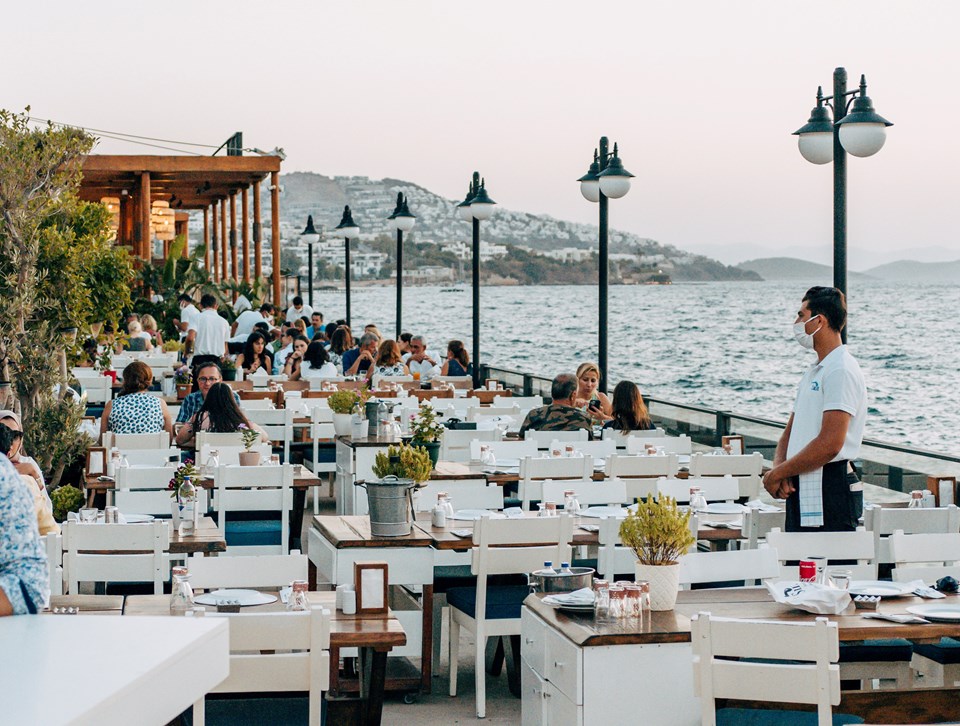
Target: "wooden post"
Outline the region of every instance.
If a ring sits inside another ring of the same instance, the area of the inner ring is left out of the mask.
[[[220,278],[220,266],[219,261],[220,257],[219,244],[218,205],[216,200],[212,205],[212,234],[211,243],[213,255],[213,259],[212,278],[214,282],[219,282]]]
[[[152,256],[150,240],[151,198],[151,180],[149,172],[141,172],[140,197],[140,226],[139,245],[137,253],[143,260],[150,261]]]
[[[249,218],[249,187],[242,189],[241,206],[242,242],[243,250],[243,258],[242,277],[244,283],[250,283],[250,241]]]
[[[132,211],[131,199],[129,195],[120,195],[120,201],[117,238],[117,245],[130,245],[132,242],[132,224],[131,209]]]
[[[262,232],[261,209],[260,181],[255,181],[253,185],[253,214],[254,218],[253,225],[254,256],[255,274],[255,278],[259,280],[262,276]]]
[[[230,220],[229,241],[231,256],[231,280],[235,282],[238,280],[238,251],[236,221],[236,193],[231,193],[229,199]],[[236,291],[234,294],[234,301],[236,301]]]
[[[220,214],[221,228],[220,232],[221,256],[221,281],[225,282],[229,279],[228,274],[228,251],[227,247],[228,243],[227,222],[227,206],[226,197],[220,200]]]
[[[281,305],[280,251],[280,230],[279,207],[279,172],[271,172],[271,196],[272,256],[274,305]]]
[[[209,222],[209,207],[203,207],[203,243],[205,251],[204,256],[204,268],[209,276],[210,268],[210,245]]]

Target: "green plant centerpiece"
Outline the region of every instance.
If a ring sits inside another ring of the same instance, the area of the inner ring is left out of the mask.
[[[401,443],[397,445],[391,445],[376,454],[372,471],[379,481],[369,481],[361,485],[366,489],[369,505],[371,533],[376,536],[392,537],[408,535],[416,516],[414,500],[417,491],[429,479],[433,466],[428,453],[424,448]]]
[[[424,486],[432,471],[433,466],[427,450],[420,446],[402,444],[390,445],[385,451],[381,451],[376,454],[374,464],[372,468],[374,475],[381,479],[387,476],[395,476],[400,479],[411,479],[418,488]]]
[[[360,396],[354,390],[338,390],[330,395],[327,400],[330,408],[336,414],[351,414],[355,405],[360,402]]]
[[[59,487],[52,492],[50,496],[53,507],[53,516],[58,522],[62,522],[66,519],[69,512],[78,512],[84,501],[84,496],[80,489],[71,485],[65,485]]]
[[[439,460],[440,444],[445,428],[438,420],[436,412],[429,402],[425,401],[420,404],[418,412],[411,421],[412,444],[426,449],[430,456],[434,468]]]
[[[630,511],[620,526],[621,542],[633,550],[637,558],[635,568],[638,581],[650,582],[651,610],[672,610],[675,605],[679,586],[679,559],[697,541],[690,529],[690,512],[679,508],[675,499],[663,496],[657,499],[651,493],[645,501],[638,502],[636,511]]]
[[[231,381],[236,379],[236,375],[237,367],[233,359],[228,356],[222,356],[219,363],[224,381]]]
[[[240,434],[243,445],[246,451],[251,451],[254,445],[259,442],[261,436],[258,430],[245,424],[240,424],[238,430]]]

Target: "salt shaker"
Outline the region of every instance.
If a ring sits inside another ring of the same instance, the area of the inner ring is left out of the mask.
[[[437,502],[431,513],[431,522],[433,527],[440,528],[446,527],[446,512],[444,506],[443,496],[441,492],[438,496]]]
[[[309,605],[307,597],[308,587],[308,581],[304,580],[294,580],[291,584],[291,593],[287,605],[287,609],[291,611],[305,611],[309,609]]]
[[[572,516],[579,516],[581,508],[576,496],[575,490],[564,490],[564,512]]]

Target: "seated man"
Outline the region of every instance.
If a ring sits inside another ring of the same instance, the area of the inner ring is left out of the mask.
[[[528,429],[548,431],[572,431],[584,428],[588,433],[588,438],[593,440],[592,424],[590,418],[580,410],[574,407],[574,400],[578,387],[578,380],[574,374],[560,374],[553,379],[551,390],[552,402],[548,405],[533,409],[527,415],[520,429],[521,438]]]
[[[420,381],[427,381],[440,375],[443,358],[437,352],[428,350],[424,336],[420,335],[411,336],[408,346],[409,354],[402,359],[416,379],[418,373]]]
[[[343,356],[342,361],[344,375],[350,376],[364,374],[376,360],[380,339],[375,333],[364,333],[360,340],[358,347],[345,352]]]

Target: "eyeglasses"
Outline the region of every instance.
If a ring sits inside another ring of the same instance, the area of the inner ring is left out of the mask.
[[[218,377],[202,377],[198,378],[198,383],[214,383],[219,382],[222,380]]]

